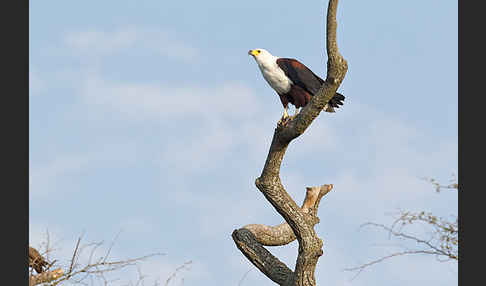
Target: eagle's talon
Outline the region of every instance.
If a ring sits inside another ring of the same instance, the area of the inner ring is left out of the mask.
[[[288,116],[283,115],[285,116],[282,116],[280,120],[277,123],[278,126],[283,126],[291,120],[291,117],[287,115]]]

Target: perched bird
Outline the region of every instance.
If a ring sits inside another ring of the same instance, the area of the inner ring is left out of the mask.
[[[49,266],[48,265],[47,261],[43,258],[37,250],[29,246],[29,267],[31,267],[35,269],[37,273],[41,273],[45,270],[43,268],[47,266]]]
[[[279,96],[284,108],[284,112],[280,122],[282,122],[289,118],[288,111],[288,104],[289,102],[295,106],[296,110],[294,116],[298,114],[300,108],[306,105],[310,102],[311,96],[314,96],[324,82],[325,81],[315,74],[307,67],[296,59],[288,58],[281,58],[274,56],[264,49],[255,49],[248,52],[255,60],[265,79],[268,83],[276,92]],[[335,112],[334,108],[338,108],[340,104],[343,105],[344,96],[337,92],[323,109],[327,112]]]

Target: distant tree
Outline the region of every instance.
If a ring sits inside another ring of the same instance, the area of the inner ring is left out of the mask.
[[[51,255],[52,249],[49,244],[49,237],[43,245],[42,255],[34,248],[29,245],[29,286],[39,285],[50,286],[70,284],[95,285],[95,281],[103,285],[112,285],[114,281],[110,280],[106,277],[106,273],[120,271],[132,266],[137,268],[139,278],[135,284],[131,282],[122,285],[143,285],[145,277],[138,267],[138,263],[146,259],[154,256],[163,255],[162,253],[155,253],[140,257],[121,260],[115,260],[110,258],[110,253],[112,249],[114,241],[109,247],[101,256],[97,253],[104,243],[102,242],[94,242],[85,244],[81,244],[82,237],[80,236],[77,241],[70,259],[67,264],[60,264],[57,259],[49,263],[49,256]],[[184,269],[190,269],[187,267],[191,264],[190,260],[176,269],[168,278],[165,284],[167,286],[171,280],[175,277],[178,272]],[[153,285],[159,285],[158,280]]]
[[[261,176],[254,181],[257,187],[286,222],[277,226],[269,226],[258,224],[252,224],[233,231],[232,236],[237,248],[264,274],[270,279],[279,285],[300,286],[311,286],[316,285],[315,276],[315,270],[318,259],[323,253],[323,242],[317,235],[313,228],[319,221],[317,211],[321,198],[333,188],[332,184],[306,188],[306,195],[302,207],[299,207],[286,191],[281,182],[280,175],[280,167],[287,148],[291,141],[303,134],[333,96],[342,82],[347,71],[347,62],[338,51],[336,36],[337,24],[336,20],[337,0],[330,0],[327,11],[326,44],[328,58],[327,67],[327,77],[325,82],[307,105],[294,117],[289,121],[283,124],[277,124],[267,158]],[[295,269],[293,271],[277,258],[270,253],[264,246],[286,245],[297,239],[299,247]]]
[[[397,239],[414,242],[415,248],[396,252],[390,254],[355,267],[344,269],[350,271],[357,271],[357,275],[367,267],[393,257],[404,255],[419,254],[434,255],[438,261],[459,261],[458,250],[458,244],[459,240],[458,235],[458,218],[457,214],[453,215],[449,219],[437,216],[430,212],[421,211],[417,212],[407,211],[399,211],[393,223],[389,226],[382,224],[367,222],[361,226],[371,226],[379,228],[386,231],[390,237]],[[455,177],[449,185],[443,185],[439,183],[434,179],[427,178],[425,179],[433,184],[437,193],[440,193],[445,190],[459,191],[459,186]],[[417,234],[413,231],[409,231],[409,227],[421,225],[427,229],[426,234]]]

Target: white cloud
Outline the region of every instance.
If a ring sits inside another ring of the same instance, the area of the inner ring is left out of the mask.
[[[82,97],[86,103],[108,108],[132,119],[185,119],[198,120],[202,118],[208,120],[215,117],[231,119],[251,116],[255,114],[259,108],[259,101],[249,88],[239,83],[229,83],[219,86],[211,87],[189,86],[170,86],[161,84],[112,82],[106,81],[99,77],[92,76],[83,82],[80,92]]]
[[[72,32],[68,33],[63,40],[65,44],[76,51],[91,54],[99,54],[106,55],[114,52],[123,51],[132,48],[138,48],[158,53],[169,58],[186,61],[195,60],[198,54],[197,49],[181,40],[176,34],[166,30],[126,26],[110,31],[91,30]]]

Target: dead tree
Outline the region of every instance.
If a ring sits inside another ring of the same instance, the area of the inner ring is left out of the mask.
[[[332,184],[315,187],[308,187],[302,208],[298,206],[283,187],[280,177],[280,167],[287,148],[291,141],[305,132],[312,122],[320,113],[324,107],[335,94],[343,80],[347,71],[347,62],[339,52],[336,39],[337,24],[336,20],[337,0],[330,0],[327,11],[326,44],[328,58],[327,67],[327,78],[317,93],[298,115],[282,125],[277,125],[261,176],[255,180],[256,186],[284,219],[286,223],[276,226],[269,226],[252,224],[233,231],[232,236],[238,249],[264,274],[271,280],[280,285],[297,285],[302,286],[316,285],[315,276],[315,270],[318,259],[323,253],[323,242],[316,234],[313,228],[319,221],[317,214],[319,203],[322,197],[332,189]],[[286,245],[295,239],[299,242],[299,250],[295,268],[293,271],[262,246]]]

